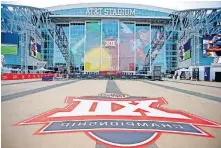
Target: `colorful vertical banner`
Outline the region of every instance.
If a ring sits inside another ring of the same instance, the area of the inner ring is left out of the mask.
[[[130,65],[135,63],[135,37],[136,37],[134,33],[135,33],[135,23],[133,22],[120,22],[119,39],[120,37],[119,46],[119,70],[122,71],[133,71],[136,69],[130,67]]]
[[[145,74],[145,72],[146,72],[144,68],[145,64],[146,55],[147,55],[150,49],[150,26],[147,24],[136,24],[136,63],[135,61],[136,69],[136,73],[139,74]]]
[[[101,49],[101,23],[99,22],[86,22],[86,35],[85,50],[85,54],[84,61],[85,71],[99,71],[100,69],[100,65],[101,59],[100,61],[101,52],[105,53],[105,51],[102,47]]]
[[[103,32],[102,41],[102,47],[103,49],[101,55],[102,53],[101,66],[101,71],[117,71],[118,69],[118,21],[116,20],[105,20],[103,21],[102,22],[102,34]]]

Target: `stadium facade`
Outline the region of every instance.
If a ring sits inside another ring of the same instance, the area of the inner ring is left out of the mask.
[[[213,49],[213,47],[220,47],[221,27],[221,8],[206,8],[180,11],[144,5],[109,3],[92,3],[88,4],[80,4],[51,7],[45,9],[7,4],[1,4],[2,37],[10,39],[18,35],[18,41],[12,43],[2,40],[2,45],[11,50],[13,45],[18,44],[16,52],[4,54],[5,60],[4,64],[7,66],[21,67],[22,70],[32,69],[40,61],[47,61],[47,68],[66,67],[68,72],[75,73],[91,73],[102,71],[121,71],[127,74],[141,74],[150,75],[154,65],[161,66],[162,73],[173,71],[180,68],[191,68],[198,67],[200,71],[204,71],[205,67],[213,67],[214,63],[219,63],[219,58],[220,54],[217,49]],[[219,71],[219,64],[215,64],[217,66],[211,71]],[[207,44],[211,45],[210,41],[213,41],[212,46],[210,49]]]

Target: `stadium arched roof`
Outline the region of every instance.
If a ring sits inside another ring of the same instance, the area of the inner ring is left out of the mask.
[[[158,11],[167,13],[171,13],[175,11],[176,11],[176,10],[164,8],[152,6],[138,4],[134,4],[118,3],[81,3],[77,4],[74,4],[62,5],[50,7],[45,8],[48,9],[50,11],[63,10],[67,9],[80,8],[97,7],[114,7],[129,8],[133,8],[149,10]]]

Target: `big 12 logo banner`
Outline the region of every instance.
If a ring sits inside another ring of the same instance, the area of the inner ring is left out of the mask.
[[[68,105],[64,108],[57,108],[15,124],[17,126],[35,124],[44,124],[44,126],[34,133],[35,135],[50,134],[74,132],[83,132],[88,136],[99,143],[100,143],[109,147],[141,147],[149,145],[157,140],[163,134],[177,134],[199,136],[204,137],[215,138],[210,134],[202,129],[198,126],[205,126],[215,128],[221,128],[220,124],[214,122],[183,111],[171,110],[161,107],[161,105],[168,104],[164,98],[151,98],[135,96],[131,96],[124,94],[105,93],[97,96],[70,97],[66,97],[65,101]]]

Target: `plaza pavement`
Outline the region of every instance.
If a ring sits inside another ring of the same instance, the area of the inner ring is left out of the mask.
[[[1,81],[1,84],[4,85],[16,84],[23,83],[28,83],[32,82],[41,81],[41,79],[24,79],[26,80],[22,79],[24,80],[13,80]]]
[[[29,80],[23,80],[25,83],[6,85],[2,85],[2,96],[5,100],[1,102],[2,112],[2,148],[59,148],[63,147],[68,148],[106,148],[106,147],[89,138],[84,132],[72,133],[55,134],[41,135],[32,135],[44,125],[42,124],[19,126],[11,126],[13,125],[27,119],[56,108],[63,108],[68,105],[64,102],[66,96],[95,96],[106,91],[107,84],[108,80],[89,80],[73,81],[69,83],[63,81],[53,82],[40,82],[42,81],[32,82]],[[167,88],[161,87],[164,86],[178,87],[181,89],[204,93],[209,95],[208,97],[213,96],[221,100],[221,92],[220,83],[209,82],[181,81],[167,80],[169,81],[150,81],[154,84],[146,83],[146,80],[114,80],[114,81],[121,92],[133,96],[162,97],[169,103],[162,106],[169,109],[185,111],[221,124],[221,102],[199,97],[195,95],[177,91]],[[154,144],[153,148],[221,148],[221,128],[200,127],[215,137],[216,138],[210,138],[195,136],[163,133],[159,139]],[[29,91],[40,88],[44,88],[47,87],[47,89],[32,93],[26,93]],[[26,92],[22,97],[17,97],[13,94]],[[16,82],[10,82],[2,81],[3,84],[14,83]],[[59,84],[63,84],[62,86],[56,87],[51,87]],[[200,86],[200,85],[217,86],[215,87]],[[176,83],[178,82],[185,82],[190,84]],[[191,85],[193,84],[201,84],[199,85]],[[10,95],[10,100],[7,99]]]
[[[177,81],[152,81],[152,83],[159,84],[167,86],[170,86],[182,89],[196,92],[201,93],[202,93],[218,97],[221,97],[221,86],[212,87],[210,87],[215,85],[204,85],[206,84],[205,82],[202,86],[202,84],[194,85],[183,83],[181,80],[181,83],[178,79]],[[207,82],[210,83],[212,82]],[[180,83],[177,83],[178,82]]]

